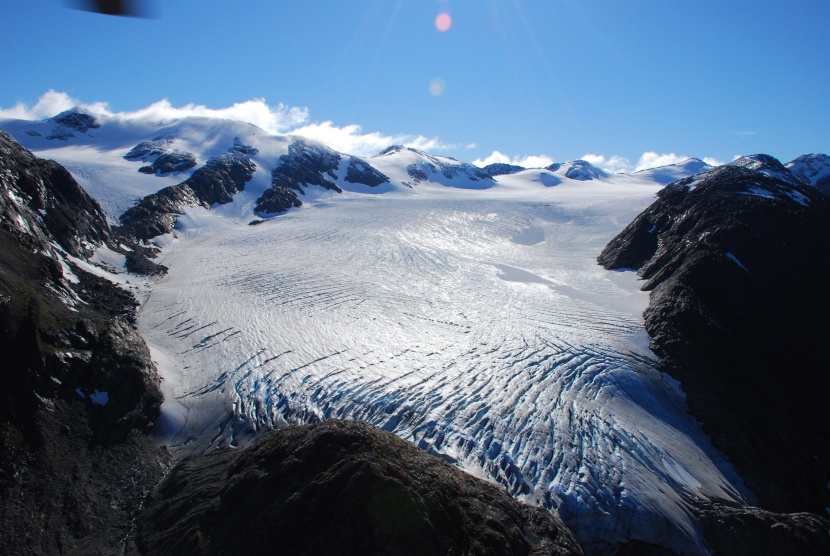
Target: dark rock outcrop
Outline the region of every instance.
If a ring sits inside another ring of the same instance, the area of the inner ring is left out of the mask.
[[[807,513],[779,514],[752,507],[734,507],[712,501],[698,501],[695,511],[701,522],[705,538],[713,553],[734,556],[753,556],[761,554],[811,556],[822,556],[830,553],[830,526],[826,519]]]
[[[794,174],[778,160],[770,155],[762,154],[756,154],[739,157],[728,164],[730,166],[740,167],[759,172],[767,176],[781,180],[792,185],[809,185],[808,181],[802,179]]]
[[[175,172],[183,172],[197,165],[196,157],[192,153],[170,148],[176,139],[168,137],[157,137],[148,141],[143,141],[134,147],[123,157],[127,160],[138,160],[152,163],[147,166],[140,167],[137,171],[147,174],[163,175]]]
[[[137,302],[129,292],[76,266],[55,244],[81,258],[111,235],[99,207],[58,164],[38,159],[0,132],[0,203],[3,207],[0,228],[0,351],[3,355],[0,396],[0,554],[106,554],[130,550],[134,518],[148,489],[159,480],[166,456],[145,434],[158,414],[162,398],[157,374],[148,349],[133,327]]]
[[[4,226],[46,244],[53,239],[64,249],[74,256],[85,257],[109,238],[109,230],[105,216],[99,205],[83,191],[68,171],[56,162],[39,159],[18,144],[5,132],[0,131],[0,179],[5,192],[0,197],[0,214]]]
[[[259,154],[259,150],[252,146],[242,143],[238,137],[234,137],[234,142],[233,146],[228,150],[231,152],[235,152],[249,156],[255,156]]]
[[[721,167],[674,183],[659,193],[658,200],[607,245],[598,261],[607,268],[634,268],[646,281],[643,289],[651,291],[650,304],[644,315],[653,351],[660,356],[659,367],[681,381],[690,413],[698,419],[716,447],[726,453],[764,509],[779,512],[811,512],[822,516],[830,505],[827,471],[830,467],[830,436],[826,417],[827,361],[823,348],[830,311],[830,290],[826,287],[830,268],[830,199],[811,186],[776,178],[747,164]],[[766,164],[779,174],[779,164]]]
[[[279,164],[272,172],[272,186],[258,199],[255,212],[271,214],[283,212],[293,207],[302,206],[298,194],[304,194],[303,188],[314,185],[341,193],[341,189],[332,181],[338,179],[334,172],[338,168],[341,158],[340,154],[324,146],[298,139],[289,145],[287,154],[280,156]]]
[[[272,554],[277,548],[281,554],[470,554],[582,554],[572,535],[556,516],[540,508],[522,505],[498,487],[468,475],[395,436],[362,422],[332,420],[315,425],[291,427],[273,431],[246,448],[188,457],[178,463],[149,499],[140,521],[140,545],[146,554]]]
[[[151,165],[140,167],[138,172],[148,174],[163,175],[175,172],[182,172],[194,167],[197,165],[196,158],[192,153],[174,150],[163,154],[156,158]]]
[[[100,126],[95,117],[76,108],[72,108],[61,113],[49,119],[57,124],[61,125],[67,128],[75,130],[81,133],[86,133],[91,129],[98,129]]]
[[[345,180],[350,183],[364,184],[370,187],[376,187],[384,183],[389,182],[389,177],[380,172],[364,161],[356,157],[350,157],[348,164]]]
[[[504,163],[493,163],[484,167],[483,170],[488,176],[493,177],[500,175],[508,175],[517,173],[526,169],[521,166]]]
[[[244,190],[245,185],[252,177],[257,166],[244,154],[230,153],[224,155],[210,159],[206,165],[194,172],[192,176],[181,184],[165,188],[144,198],[134,207],[125,212],[120,218],[124,232],[133,237],[146,240],[170,232],[174,229],[176,221],[185,206],[202,206],[208,208],[215,204],[225,204],[233,201],[233,194]]]

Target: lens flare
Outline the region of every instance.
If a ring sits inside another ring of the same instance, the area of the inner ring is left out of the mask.
[[[435,20],[435,25],[436,29],[440,32],[446,32],[451,28],[452,24],[452,19],[449,13],[443,12],[438,14]]]
[[[434,96],[440,96],[444,93],[445,89],[445,84],[443,80],[439,78],[435,78],[430,84],[429,87],[430,93]]]

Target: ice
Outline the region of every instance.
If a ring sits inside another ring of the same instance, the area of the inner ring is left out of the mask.
[[[509,178],[486,191],[421,189],[412,193],[390,191],[384,195],[328,194],[258,226],[249,226],[243,214],[221,218],[202,209],[190,212],[159,261],[171,270],[155,283],[139,314],[139,327],[157,359],[163,353],[166,399],[174,399],[175,410],[163,408],[171,449],[183,454],[241,445],[268,428],[336,417],[365,419],[510,490],[525,501],[557,509],[592,553],[612,549],[615,542],[635,537],[694,555],[706,552],[690,507],[691,495],[744,502],[749,496],[732,470],[685,411],[685,400],[654,366],[640,316],[648,301],[634,273],[607,272],[594,260],[605,244],[652,200],[657,187],[633,181],[561,184],[550,189]]]
[[[159,177],[136,172],[143,162],[122,159],[137,143],[157,137],[169,138],[201,163],[230,149],[236,141],[257,147],[255,176],[229,205],[184,208],[174,231],[151,241],[164,249],[158,262],[170,268],[166,276],[141,280],[122,271],[123,257],[102,247],[90,261],[68,257],[77,266],[131,289],[143,300],[137,324],[163,377],[164,401],[154,434],[179,455],[242,445],[270,428],[337,417],[365,419],[457,464],[472,474],[500,484],[525,501],[557,510],[590,553],[615,552],[618,542],[635,538],[687,554],[707,553],[691,505],[692,496],[738,502],[753,501],[736,474],[687,413],[679,386],[656,370],[641,316],[649,300],[634,272],[608,272],[595,262],[603,247],[653,200],[663,183],[650,172],[573,181],[562,164],[557,171],[535,169],[487,180],[459,162],[400,147],[364,161],[391,178],[376,189],[345,182],[347,155],[335,172],[341,193],[306,187],[302,207],[250,227],[257,198],[271,185],[271,171],[295,138],[269,135],[248,123],[191,118],[155,126],[108,120],[91,136],[82,133],[63,141],[48,141],[53,124],[5,120],[2,125],[37,155],[62,161],[114,220],[139,198],[185,179],[189,173]],[[683,178],[694,164],[661,170]]]

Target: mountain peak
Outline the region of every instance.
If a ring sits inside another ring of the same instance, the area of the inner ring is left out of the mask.
[[[565,176],[571,179],[582,181],[588,181],[596,179],[600,179],[609,177],[608,173],[601,169],[584,160],[578,159],[562,165],[561,167],[566,167]]]
[[[767,154],[754,154],[740,157],[728,164],[730,166],[742,167],[760,172],[771,177],[780,179],[791,184],[805,184],[805,181],[795,175],[777,159]]]
[[[830,156],[818,153],[802,155],[785,165],[793,175],[802,180],[811,184],[816,187],[830,193]]]
[[[77,107],[73,107],[58,114],[48,120],[68,128],[73,129],[82,133],[86,133],[90,129],[96,129],[100,127],[100,124],[94,116]]]

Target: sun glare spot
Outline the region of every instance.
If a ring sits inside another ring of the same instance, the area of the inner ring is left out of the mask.
[[[430,93],[434,96],[441,96],[444,92],[445,88],[445,84],[443,80],[437,78],[432,81],[429,86]]]
[[[437,30],[441,32],[445,32],[449,30],[452,25],[452,19],[449,13],[443,12],[438,14],[435,20],[435,26]]]

